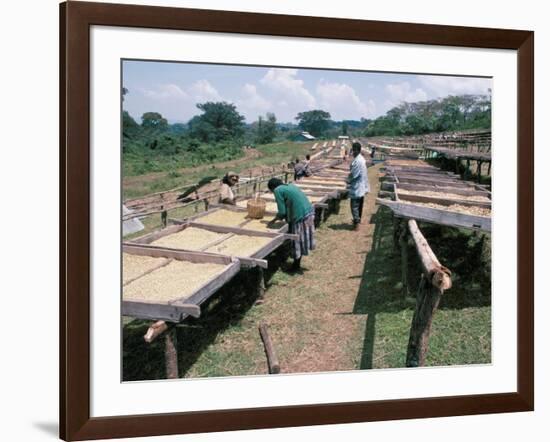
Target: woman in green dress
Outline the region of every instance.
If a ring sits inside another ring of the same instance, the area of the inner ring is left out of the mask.
[[[314,225],[315,213],[313,206],[302,190],[294,184],[286,184],[277,178],[271,178],[268,183],[269,190],[274,194],[277,205],[277,215],[270,223],[283,219],[289,224],[289,233],[298,235],[298,239],[292,241],[292,256],[294,260],[291,270],[299,270],[301,265],[301,258],[308,255],[310,250],[314,250],[315,246],[314,233],[315,229]]]

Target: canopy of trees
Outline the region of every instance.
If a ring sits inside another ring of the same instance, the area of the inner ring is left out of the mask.
[[[235,105],[224,102],[205,102],[207,103],[197,104],[197,108],[204,112],[203,114],[193,117],[188,123],[191,136],[203,142],[218,142],[230,139],[240,138],[244,133],[244,117],[237,112]]]
[[[255,142],[259,144],[265,144],[273,142],[277,134],[277,122],[275,114],[271,113],[267,113],[265,119],[261,116],[260,116],[256,125],[255,132],[256,133]]]
[[[369,123],[365,132],[365,136],[392,135],[409,135],[479,128],[491,128],[491,102],[490,97],[483,95],[462,95],[460,96],[450,96],[441,99],[410,103],[404,103],[390,110],[386,114]]]
[[[168,123],[166,119],[162,117],[161,113],[153,112],[147,112],[141,116],[142,121],[142,125],[144,128],[157,129],[163,129],[168,127]]]
[[[321,110],[311,110],[313,111],[300,112],[295,118],[298,122],[300,128],[305,131],[309,132],[312,136],[318,137],[322,135],[330,126],[330,120],[331,116],[328,112]]]

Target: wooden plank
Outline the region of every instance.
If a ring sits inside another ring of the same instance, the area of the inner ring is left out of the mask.
[[[188,261],[196,263],[212,263],[228,265],[233,263],[230,257],[215,255],[208,253],[196,251],[188,251],[148,245],[137,245],[129,243],[123,243],[123,252],[138,255],[156,257],[162,257]]]
[[[268,364],[268,370],[270,374],[276,374],[280,373],[280,365],[272,342],[268,331],[268,327],[266,323],[261,322],[259,326],[259,330],[261,338],[263,342]]]
[[[187,316],[200,317],[200,309],[198,306],[186,303],[179,305],[162,304],[160,303],[144,301],[135,301],[123,300],[122,305],[122,315],[145,319],[149,319],[156,320],[161,319],[173,322],[179,322]]]
[[[243,265],[245,267],[254,267],[259,266],[263,268],[268,268],[268,264],[266,260],[248,257],[234,256],[226,255],[218,253],[202,251],[198,252],[193,252],[188,250],[148,245],[143,245],[142,247],[151,251],[149,256],[153,256],[154,250],[164,253],[170,253],[177,255],[185,256],[184,260],[190,260],[188,254],[193,253],[198,254],[193,256],[194,262],[215,262],[211,259],[230,259],[234,258],[239,260]]]
[[[376,203],[382,205],[389,207],[397,216],[419,220],[437,224],[466,228],[491,232],[491,217],[483,217],[427,207],[377,198]]]
[[[247,209],[239,206],[224,204],[211,204],[211,207],[216,208],[233,211],[236,212],[246,212],[247,214],[248,210]],[[268,215],[276,215],[277,212],[269,211],[264,212]]]
[[[448,206],[455,204],[471,207],[491,208],[491,202],[476,201],[460,199],[453,199],[441,197],[434,197],[430,196],[413,194],[403,193],[399,192],[400,185],[397,189],[397,192],[399,196],[399,199],[405,201],[430,203]]]
[[[486,190],[479,190],[468,188],[464,188],[448,187],[433,185],[412,184],[406,183],[400,183],[398,187],[405,190],[416,191],[425,191],[445,193],[451,193],[459,195],[468,196],[484,196],[491,199],[491,193]]]
[[[400,183],[418,184],[427,185],[436,185],[454,188],[472,189],[474,188],[472,184],[465,181],[458,181],[441,182],[440,180],[432,179],[401,177],[398,178]]]
[[[179,232],[187,227],[187,222],[177,225],[172,225],[164,228],[142,236],[135,238],[126,242],[136,244],[148,244],[157,240],[165,236],[173,234]]]
[[[241,227],[222,226],[210,224],[205,224],[198,222],[190,222],[189,226],[211,231],[221,233],[234,233],[239,235],[267,237],[274,238],[278,237],[281,234],[277,232],[268,232],[248,230]]]
[[[457,178],[450,177],[446,175],[425,174],[407,173],[396,173],[392,174],[399,179],[418,179],[422,180],[423,179],[429,181],[436,181],[442,184],[449,184],[461,183],[466,184],[473,187],[473,183],[462,181]]]

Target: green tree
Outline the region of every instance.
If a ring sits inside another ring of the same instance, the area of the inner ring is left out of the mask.
[[[264,144],[271,143],[275,137],[277,133],[277,123],[276,116],[272,113],[267,113],[265,120],[260,116],[256,127],[256,135],[255,139],[257,144]]]
[[[322,135],[330,126],[330,113],[322,110],[311,110],[313,111],[300,112],[295,118],[298,122],[300,128],[305,131],[309,132],[312,136],[318,137]]]
[[[149,129],[165,129],[168,127],[168,123],[166,119],[162,117],[161,113],[153,112],[148,112],[143,114],[141,118],[142,120],[142,127]]]
[[[345,121],[343,121],[342,126],[342,135],[346,136],[348,133],[348,123]]]
[[[193,117],[188,124],[191,136],[196,138],[204,142],[216,142],[230,140],[234,140],[241,137],[244,133],[244,117],[238,113],[235,105],[224,102],[206,102],[197,104],[197,108],[201,110],[203,114]]]
[[[461,95],[459,96],[449,96],[441,99],[410,103],[403,103],[389,110],[386,114],[370,122],[364,132],[365,136],[392,135],[409,135],[426,133],[491,127],[491,101],[490,96],[482,95]]]

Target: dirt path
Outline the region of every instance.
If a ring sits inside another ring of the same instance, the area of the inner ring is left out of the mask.
[[[311,256],[302,259],[304,274],[291,275],[279,270],[270,279],[263,304],[252,306],[242,317],[235,320],[208,345],[204,348],[184,375],[188,377],[255,374],[266,374],[266,362],[257,327],[260,320],[267,322],[284,373],[299,372],[347,370],[360,368],[367,319],[368,315],[353,312],[360,287],[366,255],[370,251],[374,226],[370,221],[375,209],[375,201],[378,190],[378,168],[371,168],[369,172],[371,191],[365,203],[362,226],[359,232],[352,231],[349,200],[343,201],[339,215],[333,213],[317,232],[317,248]]]

